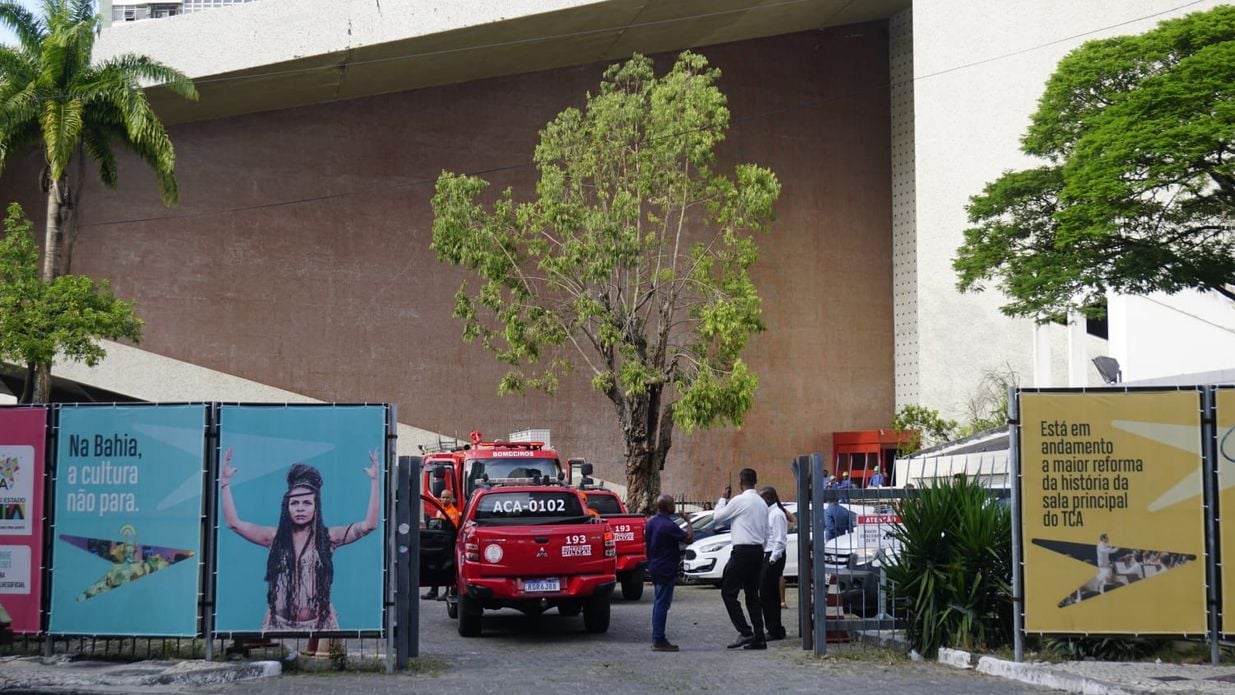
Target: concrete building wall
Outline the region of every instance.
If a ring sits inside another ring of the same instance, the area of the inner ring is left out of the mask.
[[[548,428],[562,453],[595,461],[599,476],[620,481],[622,449],[612,408],[580,375],[566,382],[558,396],[496,397],[496,383],[503,370],[483,348],[460,342],[461,325],[449,316],[463,273],[438,263],[429,250],[432,185],[442,170],[480,174],[497,190],[513,185],[518,196],[531,195],[535,171],[530,165],[539,127],[598,85],[604,64],[579,67],[172,126],[182,203],[172,210],[159,204],[151,176],[129,157],[120,162],[120,190],[105,191],[90,177],[84,185],[73,271],[111,279],[118,295],[135,300],[146,325],[143,350],[323,401],[388,401],[398,403],[401,422],[432,432],[464,436],[474,428],[494,437],[525,428]],[[710,498],[741,466],[757,466],[766,481],[791,490],[790,457],[805,451],[828,451],[831,432],[886,426],[893,411],[888,44],[886,23],[877,22],[711,47],[702,50],[721,70],[732,113],[732,129],[720,152],[723,168],[748,160],[773,168],[783,185],[774,232],[759,240],[763,255],[754,269],[769,330],[752,341],[748,357],[762,384],[744,427],[677,436],[664,477],[666,491]],[[20,199],[36,220],[42,213],[35,154],[0,178],[4,197]]]
[[[1010,365],[1026,384],[1068,386],[1068,369],[1057,364],[1068,355],[1067,331],[1040,332],[1039,366],[1053,365],[1050,379],[1034,376],[1034,330],[1031,321],[1008,319],[997,311],[1002,301],[997,291],[962,295],[955,290],[956,276],[950,266],[967,225],[964,207],[969,197],[1006,170],[1035,164],[1019,152],[1018,144],[1046,82],[1060,58],[1087,40],[1143,32],[1167,18],[1209,9],[1221,2],[1179,3],[1168,0],[1002,0],[998,2],[941,0],[916,4],[913,10],[916,210],[917,354],[898,353],[898,389],[901,370],[916,358],[919,388],[917,401],[953,416],[962,414],[976,382],[984,373]],[[1160,369],[1191,371],[1186,364],[1162,364]],[[898,294],[897,316],[905,305]],[[1053,357],[1040,354],[1045,348]]]
[[[1175,295],[1154,294],[1146,296],[1118,296],[1108,299],[1112,349],[1110,355],[1120,362],[1123,381],[1141,381],[1174,375],[1235,369],[1235,303],[1214,293],[1183,292]]]

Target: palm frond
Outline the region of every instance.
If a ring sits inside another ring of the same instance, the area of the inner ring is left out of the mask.
[[[143,83],[153,86],[161,86],[187,99],[195,100],[199,97],[196,87],[188,76],[178,70],[146,56],[134,54],[125,54],[110,59],[98,65],[96,69],[100,76],[112,77],[117,76],[123,78],[126,82]]]
[[[22,49],[29,52],[35,53],[46,34],[46,29],[42,22],[23,6],[15,2],[8,1],[0,3],[0,23],[11,29],[17,38]]]

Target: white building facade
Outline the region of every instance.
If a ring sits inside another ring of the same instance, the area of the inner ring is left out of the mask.
[[[497,3],[474,0],[263,0],[222,12],[206,12],[168,22],[118,22],[104,31],[96,49],[101,57],[139,51],[185,71],[199,83],[204,98],[196,105],[171,104],[169,109],[195,109],[196,119],[284,108],[620,58],[636,51],[652,53],[881,19],[888,20],[891,126],[892,209],[887,210],[892,241],[896,408],[918,403],[961,418],[985,376],[1001,374],[1027,386],[1085,386],[1105,383],[1090,361],[1101,354],[1118,360],[1124,381],[1232,368],[1235,356],[1235,304],[1220,297],[1188,293],[1172,296],[1110,297],[1106,336],[1090,335],[1083,320],[1064,326],[1004,317],[998,291],[959,294],[951,264],[962,239],[967,199],[1004,171],[1033,165],[1018,146],[1046,82],[1060,59],[1087,40],[1148,31],[1162,20],[1219,6],[1218,0],[932,0],[804,0],[794,3],[736,0],[704,11],[693,3],[656,0],[633,4],[614,0],[513,0]],[[177,0],[140,6],[177,5],[180,12],[246,0]],[[103,2],[105,17],[122,6]]]

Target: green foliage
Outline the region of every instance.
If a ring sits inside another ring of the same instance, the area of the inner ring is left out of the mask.
[[[20,43],[0,49],[0,167],[21,147],[41,140],[50,181],[62,180],[73,157],[81,148],[97,163],[101,181],[111,188],[117,184],[117,165],[113,147],[117,143],[132,150],[153,170],[163,198],[170,204],[179,199],[174,173],[174,151],[166,131],[145,96],[142,84],[156,84],[186,98],[197,99],[195,87],[185,75],[145,56],[126,54],[92,64],[93,45],[100,25],[92,0],[44,0],[42,18],[37,18],[17,2],[0,2],[0,22],[14,31]]]
[[[1040,167],[1006,173],[969,201],[970,223],[954,264],[962,291],[978,290],[994,282],[1010,300],[1001,310],[1016,317],[1059,318],[1072,309],[1091,316],[1103,313],[1105,292],[1140,294],[1156,291],[1211,290],[1235,299],[1230,285],[1235,281],[1235,158],[1231,145],[1235,140],[1235,7],[1226,6],[1164,22],[1147,34],[1088,42],[1062,60],[1048,83],[1021,148],[1046,162]]]
[[[910,438],[899,446],[898,453],[904,455],[923,448],[937,445],[952,440],[956,435],[959,426],[956,421],[943,418],[937,410],[914,404],[910,404],[901,408],[895,415],[892,426],[893,430],[910,432]]]
[[[901,509],[902,526],[895,533],[903,548],[886,574],[898,595],[908,600],[910,613],[907,634],[914,648],[925,655],[932,655],[942,646],[966,649],[999,647],[1008,643],[1012,635],[1012,524],[1010,509],[991,497],[990,492],[976,480],[961,475],[945,484],[924,488],[918,496],[906,499]]]
[[[1094,659],[1102,661],[1124,662],[1135,661],[1157,653],[1170,643],[1170,638],[1117,636],[1095,637],[1068,636],[1044,638],[1042,643],[1043,649],[1055,658],[1066,660],[1077,660]]]
[[[49,365],[58,354],[94,366],[106,353],[98,343],[99,338],[140,340],[142,321],[135,315],[132,304],[115,297],[106,281],[95,281],[85,276],[62,275],[47,283],[40,278],[38,261],[39,251],[32,234],[32,226],[17,203],[12,203],[8,208],[4,235],[0,240],[0,357],[21,364]]]
[[[499,391],[554,390],[562,373],[581,362],[591,373],[591,384],[617,404],[629,452],[648,450],[644,442],[655,441],[658,423],[680,424],[687,430],[727,423],[740,424],[753,399],[758,380],[739,357],[751,336],[763,329],[760,299],[748,271],[759,255],[751,233],[768,230],[780,186],[771,170],[743,163],[730,177],[713,171],[715,147],[722,141],[730,119],[725,97],[715,85],[719,73],[700,56],[685,51],[668,74],[656,77],[651,59],[639,56],[607,70],[598,93],[589,95],[583,109],[567,108],[542,130],[534,158],[540,175],[534,200],[519,203],[508,189],[485,205],[487,183],[480,178],[443,172],[436,185],[432,247],[440,260],[471,270],[478,280],[457,292],[454,315],[464,321],[463,339],[478,340],[510,368]],[[668,448],[664,433],[657,447]]]

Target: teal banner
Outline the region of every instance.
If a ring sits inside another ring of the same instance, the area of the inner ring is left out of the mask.
[[[50,632],[61,634],[158,636],[197,636],[202,527],[206,405],[68,406],[60,408],[55,477],[53,564]]]
[[[386,406],[293,405],[289,406],[222,406],[219,413],[220,442],[217,487],[217,556],[215,632],[222,633],[299,633],[345,631],[377,631],[383,629],[384,583],[384,554],[383,537],[386,422]]]

